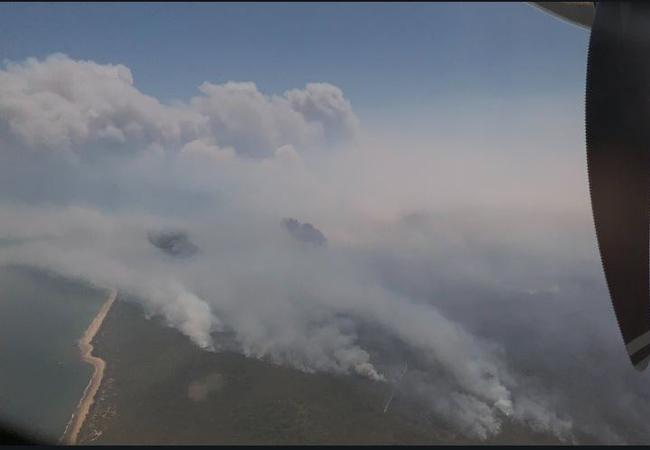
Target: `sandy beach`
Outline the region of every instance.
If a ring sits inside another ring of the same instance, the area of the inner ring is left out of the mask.
[[[82,360],[92,365],[95,370],[85,389],[81,399],[66,428],[60,441],[64,444],[71,445],[76,444],[79,432],[94,400],[96,394],[101,384],[105,368],[105,361],[97,357],[92,354],[93,348],[92,342],[117,296],[117,292],[114,288],[110,293],[108,297],[86,330],[79,342]]]

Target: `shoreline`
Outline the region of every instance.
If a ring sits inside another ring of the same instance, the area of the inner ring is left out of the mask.
[[[92,342],[95,336],[101,327],[104,320],[117,296],[117,290],[113,289],[95,317],[93,319],[79,341],[79,345],[82,361],[92,365],[94,369],[93,373],[85,389],[77,407],[66,427],[59,443],[70,445],[76,445],[79,433],[87,416],[96,394],[101,384],[106,364],[104,360],[92,354],[94,348]]]

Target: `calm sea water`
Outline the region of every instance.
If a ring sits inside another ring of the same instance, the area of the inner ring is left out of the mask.
[[[38,437],[56,442],[63,432],[68,421],[75,408],[92,373],[92,367],[81,362],[77,342],[105,299],[107,292],[54,275],[28,268],[0,266],[0,421],[31,433]]]

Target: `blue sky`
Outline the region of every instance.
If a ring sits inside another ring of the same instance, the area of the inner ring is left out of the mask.
[[[411,111],[451,102],[474,101],[484,97],[513,99],[540,96],[559,98],[565,95],[578,98],[583,92],[588,32],[557,20],[524,3],[490,3],[318,4],[208,4],[204,3],[118,4],[5,4],[0,5],[0,59],[19,61],[32,56],[41,58],[55,52],[63,52],[76,59],[90,59],[100,63],[121,63],[131,68],[138,89],[164,101],[183,100],[196,94],[198,85],[204,81],[221,82],[231,80],[255,82],[264,93],[277,93],[315,81],[326,81],[341,87],[361,116],[393,111]]]

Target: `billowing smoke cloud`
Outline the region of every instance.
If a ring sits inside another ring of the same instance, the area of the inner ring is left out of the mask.
[[[513,422],[566,440],[637,441],[650,437],[645,422],[649,408],[642,400],[650,391],[626,360],[609,306],[594,244],[582,154],[563,141],[530,143],[531,136],[560,136],[536,130],[541,121],[536,109],[517,114],[519,125],[494,133],[465,131],[462,143],[445,134],[424,139],[371,135],[361,128],[348,100],[337,87],[319,82],[278,96],[260,93],[253,83],[204,84],[189,102],[167,105],[138,91],[128,68],[54,56],[7,65],[0,75],[0,238],[4,243],[0,263],[32,265],[118,289],[137,297],[148,313],[160,315],[204,349],[218,351],[228,335],[242,353],[309,372],[320,371],[361,376],[377,382],[392,382],[391,372],[409,362],[409,371],[400,384],[401,394],[424,404],[424,409],[462,434],[488,439]],[[180,264],[146,239],[148,230],[182,230],[200,250]],[[278,222],[289,216],[308,217],[327,233],[327,248],[320,252],[300,244]],[[564,148],[568,155],[546,154],[533,147]],[[201,386],[191,394],[201,399]],[[548,172],[556,179],[549,187]]]
[[[281,96],[266,96],[252,83],[229,82],[219,85],[206,82],[199,87],[200,95],[192,98],[188,104],[165,105],[135,88],[132,73],[123,65],[102,65],[89,61],[75,61],[59,53],[42,60],[29,59],[23,63],[9,64],[0,74],[0,124],[3,130],[2,143],[15,141],[24,147],[60,151],[96,152],[100,149],[106,151],[180,151],[220,158],[232,151],[249,156],[271,156],[278,149],[286,145],[304,148],[327,139],[350,137],[357,131],[358,123],[349,103],[337,87],[323,83],[308,84],[304,90],[292,90]]]

